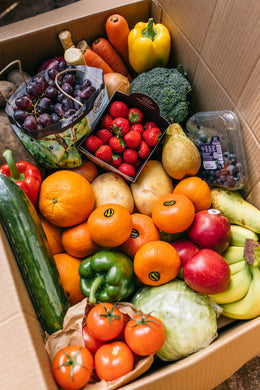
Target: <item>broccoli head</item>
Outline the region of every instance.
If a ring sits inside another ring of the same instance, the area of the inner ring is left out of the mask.
[[[173,68],[157,67],[138,75],[131,83],[131,92],[138,92],[146,94],[155,100],[159,106],[161,115],[167,120],[171,122],[180,123],[184,121],[189,115],[189,96],[192,88],[190,83],[185,76],[185,73],[181,65],[177,68]]]

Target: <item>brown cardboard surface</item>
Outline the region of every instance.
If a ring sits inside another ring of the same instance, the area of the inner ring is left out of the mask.
[[[260,89],[255,86],[260,86],[260,60],[256,65],[256,66],[249,78],[247,84],[242,93],[237,103],[237,107],[240,111],[241,115],[246,118],[248,124],[252,129],[256,138],[259,140],[260,132],[260,119],[259,115],[260,95]]]
[[[139,20],[146,21],[149,15],[153,15],[168,26],[172,35],[172,56],[173,64],[182,63],[193,84],[193,108],[197,110],[231,109],[235,111],[241,122],[250,177],[246,194],[249,201],[260,207],[260,167],[259,70],[257,59],[259,52],[259,2],[250,0],[246,3],[242,0],[235,0],[227,2],[223,0],[188,0],[184,2],[180,0],[160,0],[160,8],[148,1],[118,0],[109,3],[104,0],[91,1],[83,0],[60,9],[0,28],[0,68],[6,66],[11,60],[20,58],[26,71],[33,72],[42,61],[52,56],[62,54],[62,49],[56,34],[63,28],[69,29],[75,42],[85,38],[90,41],[104,32],[104,21],[109,14],[116,11],[126,16],[131,27]],[[49,362],[42,339],[43,334],[11,251],[2,229],[0,229],[0,288],[1,304],[0,325],[2,350],[8,346],[8,359],[3,352],[0,358],[2,387],[7,390],[18,388],[46,390],[57,389],[51,374]],[[121,389],[130,390],[139,389],[146,390],[210,390],[226,379],[250,359],[260,353],[260,317],[253,320],[237,322],[227,327],[211,345],[203,350],[177,362],[153,368],[146,375]]]
[[[224,0],[218,0],[214,12],[201,53],[201,55],[222,85],[224,85],[226,90],[234,101],[238,101],[256,65],[258,58],[258,51],[254,49],[259,45],[260,35],[260,7],[255,7],[257,3],[253,0],[248,1],[245,8],[244,3],[240,1],[232,2],[227,2]]]
[[[164,9],[169,15],[180,31],[191,43],[196,51],[199,53],[201,52],[214,11],[216,6],[217,0],[188,0],[184,1],[180,0],[175,0],[174,3],[170,0],[164,0],[159,2],[163,5]]]

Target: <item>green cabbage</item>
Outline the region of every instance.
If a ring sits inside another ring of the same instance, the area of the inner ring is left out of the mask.
[[[174,361],[180,359],[209,345],[217,336],[217,313],[213,301],[206,295],[199,294],[190,289],[184,281],[176,279],[164,285],[153,287],[145,287],[139,290],[133,298],[132,302],[138,309],[147,314],[151,312],[162,321],[165,327],[166,337],[164,345],[156,354],[161,360],[168,361]]]

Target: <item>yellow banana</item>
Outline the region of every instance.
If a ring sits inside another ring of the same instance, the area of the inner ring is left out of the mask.
[[[238,262],[242,260],[244,260],[244,247],[230,245],[227,249],[222,255],[224,257],[228,264],[232,264]]]
[[[231,275],[233,275],[239,272],[243,269],[245,268],[246,261],[243,259],[240,261],[229,265]]]
[[[237,263],[230,265],[231,274],[231,278],[227,290],[221,293],[213,295],[213,298],[217,304],[224,304],[234,302],[239,300],[244,297],[247,293],[249,289],[252,280],[252,276],[248,265],[245,261]],[[240,269],[232,272],[232,267],[240,265]]]
[[[231,224],[231,238],[230,245],[233,246],[239,246],[244,247],[245,245],[246,239],[251,239],[255,241],[258,241],[258,235],[254,232],[249,229],[248,228],[237,225]]]
[[[224,316],[235,319],[245,320],[254,318],[260,315],[260,271],[259,266],[249,266],[252,276],[252,280],[250,286],[246,295],[241,299],[235,302],[219,305],[222,307]]]

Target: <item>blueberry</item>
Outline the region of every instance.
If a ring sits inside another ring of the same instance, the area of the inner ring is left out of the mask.
[[[205,133],[203,133],[199,135],[199,140],[203,143],[207,143],[208,141],[208,139]]]
[[[227,175],[233,176],[236,175],[236,169],[234,165],[229,165],[227,168]]]

